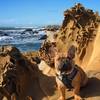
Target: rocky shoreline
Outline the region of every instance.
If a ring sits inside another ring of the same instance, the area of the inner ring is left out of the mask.
[[[82,97],[86,99],[87,100],[99,100],[100,98],[100,70],[99,66],[100,64],[96,65],[96,63],[94,64],[95,68],[88,66],[92,64],[91,62],[95,60],[98,54],[98,60],[100,57],[100,53],[98,49],[95,50],[99,45],[95,46],[94,44],[98,42],[99,37],[97,37],[99,33],[100,28],[100,16],[96,13],[89,9],[85,9],[80,3],[70,9],[65,11],[64,14],[64,18],[63,23],[59,31],[54,32],[54,30],[53,29],[53,34],[49,34],[48,38],[44,42],[39,50],[35,52],[29,52],[21,53],[16,47],[8,46],[4,46],[0,48],[0,100],[56,100],[59,96],[59,94],[57,90],[55,79],[54,61],[54,57],[55,47],[61,53],[66,54],[67,51],[71,45],[76,45],[75,61],[78,65],[82,66],[83,70],[85,70],[89,78],[89,82],[86,88],[84,88],[81,92]],[[68,100],[73,100],[73,98],[70,91],[66,93],[66,98],[68,98]],[[97,52],[96,56],[93,55]],[[52,30],[51,28],[50,31]]]

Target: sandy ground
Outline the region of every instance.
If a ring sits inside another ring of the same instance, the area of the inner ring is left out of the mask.
[[[89,77],[89,81],[86,87],[81,89],[81,93],[80,93],[82,97],[86,100],[100,100],[100,79],[99,81],[100,77],[100,72],[94,71],[89,71],[88,74]],[[57,100],[59,96],[59,91],[58,93],[57,88],[54,89],[53,94],[54,95],[50,95],[50,91],[51,93],[52,89],[50,90],[48,90],[54,86],[50,84],[52,84],[53,81],[55,83],[55,79],[52,80],[51,77],[54,75],[50,73],[53,73],[52,68],[51,70],[49,69],[50,70],[42,73],[45,73],[46,76],[50,75],[50,77],[49,81],[50,81],[48,84],[47,80],[43,79],[44,80],[42,81],[42,79],[40,79],[41,81],[40,82],[41,86],[43,90],[44,92],[45,90],[45,93],[50,97],[45,99],[46,100]],[[71,91],[67,91],[66,89],[66,100],[74,100],[73,97],[72,92]],[[44,87],[47,85],[49,87]],[[44,72],[45,67],[43,70]],[[42,82],[43,82],[43,84],[41,84]],[[56,84],[54,84],[55,85],[56,87]],[[46,68],[47,70],[47,67]],[[47,88],[49,89],[46,89]]]

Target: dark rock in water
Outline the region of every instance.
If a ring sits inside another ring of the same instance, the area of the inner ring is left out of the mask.
[[[47,35],[43,35],[39,40],[43,40],[47,39],[48,36]]]
[[[45,31],[47,29],[45,28],[41,28],[43,29],[39,29],[38,31]]]
[[[27,33],[24,32],[21,33],[22,35]]]
[[[0,36],[8,36],[8,34],[4,33],[6,32],[0,31]]]
[[[10,36],[8,34],[4,33],[4,36]]]
[[[26,32],[29,32],[30,34],[34,32],[33,31],[30,27],[29,29],[25,29],[21,34],[26,34]]]
[[[45,29],[48,31],[54,31],[54,32],[60,29],[60,26],[58,25],[48,25]]]
[[[36,30],[32,32],[35,34],[38,34],[40,32]]]
[[[32,29],[27,29],[20,34],[26,34],[26,32],[29,32],[31,34],[38,34],[40,32],[36,30],[33,31]]]
[[[34,31],[30,28],[29,28],[24,31]]]

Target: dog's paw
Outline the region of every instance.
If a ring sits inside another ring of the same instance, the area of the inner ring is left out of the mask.
[[[65,98],[63,97],[59,97],[59,99],[57,100],[65,100]]]
[[[25,100],[31,100],[33,99],[29,96],[27,96]]]
[[[61,96],[61,98],[60,96],[58,100],[65,100],[65,98]]]
[[[74,100],[84,100],[79,96],[75,95]]]

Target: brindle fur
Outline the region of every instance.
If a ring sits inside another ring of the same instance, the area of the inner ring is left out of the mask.
[[[72,81],[73,90],[74,100],[82,100],[82,99],[79,94],[80,90],[80,88],[86,85],[88,81],[88,79],[85,73],[81,67],[77,66],[77,69],[78,71],[76,75]],[[56,80],[59,92],[60,92],[60,96],[58,100],[65,100],[65,91],[67,87],[61,82],[63,81],[60,81],[56,76]],[[59,57],[60,57],[62,56],[58,54],[60,53],[56,53],[55,60],[55,65],[56,73],[59,74],[60,72],[61,71],[57,69],[60,69],[58,67],[59,63],[62,63],[60,62],[59,61]],[[75,67],[75,63],[74,63],[73,59],[75,56],[74,52],[75,54],[75,50],[73,47],[74,50],[72,50],[71,49],[71,47],[68,52],[67,56],[70,56],[72,62],[72,66]],[[72,51],[70,53],[70,50]]]

